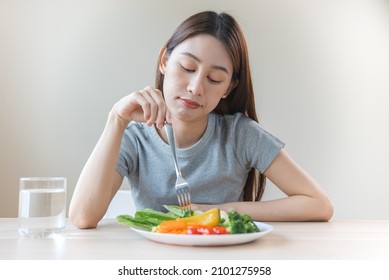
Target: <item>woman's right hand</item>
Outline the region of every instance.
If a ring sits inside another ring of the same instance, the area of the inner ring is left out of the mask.
[[[121,185],[123,179],[116,169],[117,160],[124,131],[130,121],[146,122],[150,126],[155,124],[159,127],[163,127],[165,119],[169,119],[167,112],[167,108],[161,91],[150,87],[144,89],[130,94],[124,97],[115,104],[112,109],[103,132],[100,138],[81,173],[75,189],[69,209],[69,217],[73,224],[80,228],[91,228],[96,227],[98,223],[103,217],[113,197]]]
[[[119,120],[127,124],[131,121],[145,122],[150,126],[155,124],[158,128],[162,128],[164,124],[166,117],[167,113],[167,109],[166,104],[161,91],[150,86],[148,86],[142,90],[134,92],[124,97],[115,104],[112,111],[116,116]]]

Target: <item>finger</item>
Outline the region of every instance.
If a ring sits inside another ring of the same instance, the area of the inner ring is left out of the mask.
[[[166,110],[165,118],[166,122],[170,123],[171,125],[172,121],[172,115],[169,109]]]
[[[152,93],[153,89],[148,87],[140,91],[136,92],[136,100],[141,108],[143,112],[144,118],[148,125],[152,125],[155,121],[155,117],[156,113],[158,110],[158,106]]]
[[[114,106],[114,110],[116,113],[120,118],[129,122],[133,120],[136,121],[144,121],[143,116],[142,103],[143,105],[146,101],[142,95],[138,92],[134,92],[120,99]]]
[[[156,124],[158,128],[159,127],[162,127],[165,117],[166,106],[162,94],[159,90],[149,87],[148,87],[144,89],[144,97],[147,99],[149,108],[149,113],[147,121],[148,125]]]
[[[155,100],[156,100],[158,106],[158,110],[157,115],[155,122],[158,128],[162,129],[165,122],[165,119],[167,108],[165,100],[161,91],[157,89],[156,88],[154,94],[156,94]]]
[[[150,103],[149,99],[145,96],[144,92],[140,91],[137,92],[134,92],[131,97],[131,104],[132,104],[135,106],[133,107],[138,106],[140,107],[143,114],[144,121],[148,121],[150,117]]]

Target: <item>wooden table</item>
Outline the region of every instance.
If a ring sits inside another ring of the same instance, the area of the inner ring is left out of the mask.
[[[230,246],[208,247],[194,247],[171,245],[159,243],[148,240],[112,219],[103,219],[96,229],[80,230],[67,223],[66,230],[63,237],[55,239],[32,239],[19,237],[17,230],[17,218],[0,218],[0,259],[6,260],[121,260],[159,259],[164,260],[182,259],[193,260],[197,259],[252,260],[389,260],[389,220],[356,220],[334,221],[324,223],[302,222],[268,223],[274,227],[273,231],[251,243]]]

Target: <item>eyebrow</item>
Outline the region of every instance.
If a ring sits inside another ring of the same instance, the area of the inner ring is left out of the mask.
[[[193,54],[188,52],[183,52],[180,54],[187,56],[188,56],[199,62],[201,62],[200,58],[199,58]],[[225,67],[217,65],[212,65],[212,68],[215,69],[220,70],[228,74],[229,74],[229,71]]]

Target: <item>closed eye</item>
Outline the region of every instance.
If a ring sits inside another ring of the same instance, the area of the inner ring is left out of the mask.
[[[196,72],[196,69],[193,69],[188,67],[181,64],[179,64],[180,68],[184,71],[189,73],[193,73]],[[215,84],[220,84],[222,81],[214,79],[208,76],[207,78],[210,83]]]
[[[222,83],[220,82],[222,81],[211,79],[213,78],[208,77],[208,79],[211,83],[216,84]]]
[[[183,66],[184,65],[180,65],[180,66],[184,71],[192,73],[196,71],[193,69],[188,68]]]

